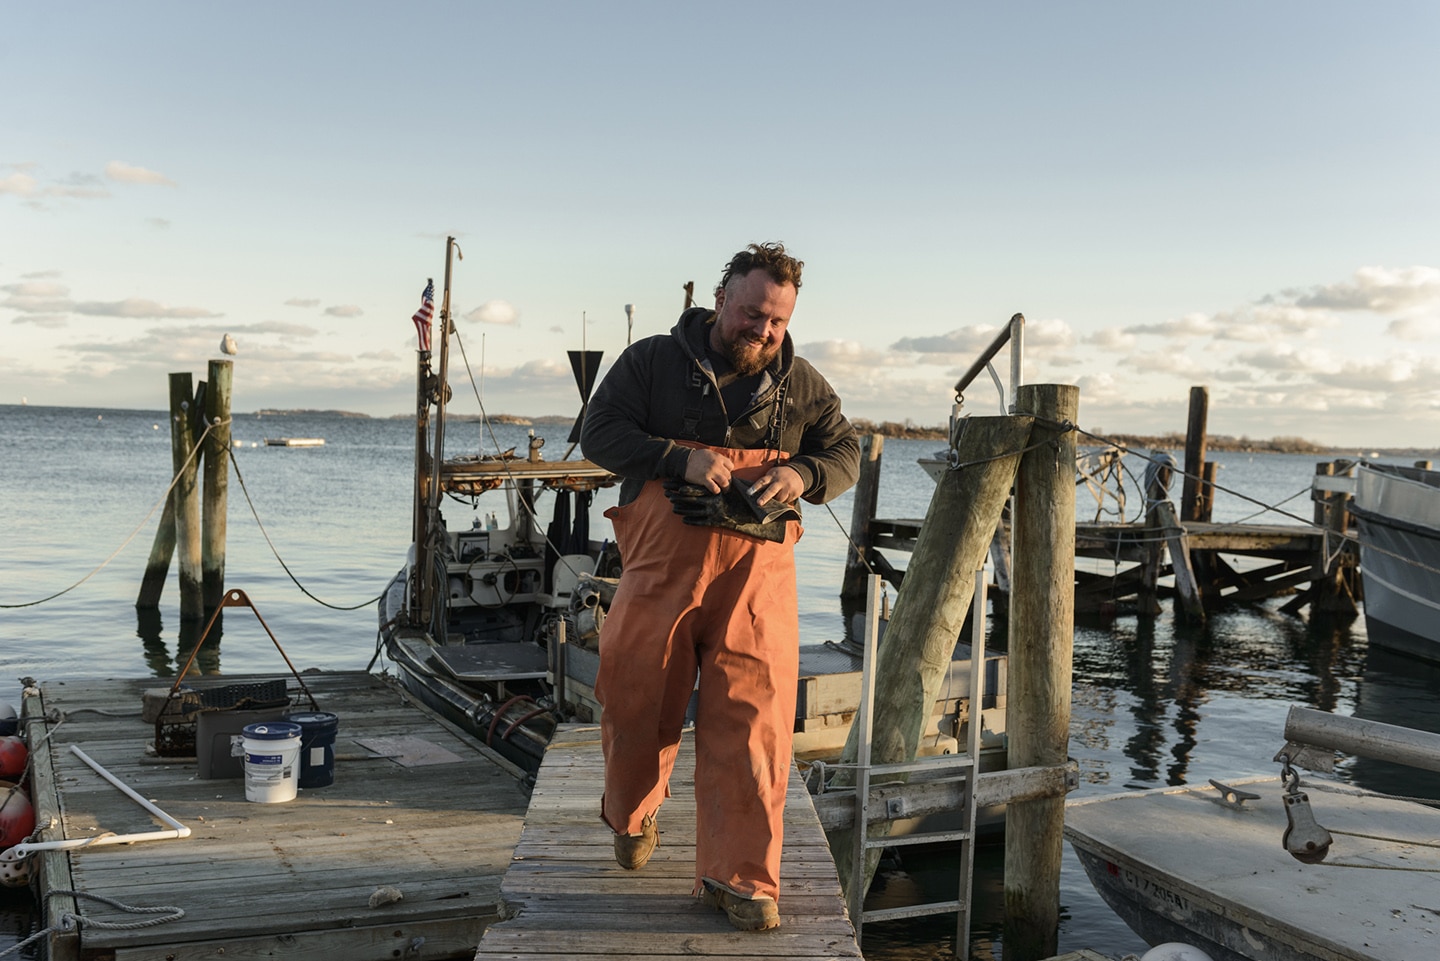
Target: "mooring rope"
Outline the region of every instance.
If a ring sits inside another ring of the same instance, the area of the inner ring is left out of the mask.
[[[303,594],[325,607],[339,611],[352,611],[375,604],[384,596],[383,592],[361,603],[349,606],[336,605],[319,598],[303,585],[280,555],[262,521],[248,490],[238,461],[234,456],[233,451],[226,450],[235,469],[236,475],[247,504],[265,541],[277,561],[290,579]]]
[[[162,906],[146,907],[130,905],[108,897],[72,890],[53,890],[46,895],[46,899],[61,896],[94,901],[130,914],[164,915],[131,922],[103,921],[70,912],[61,912],[60,925],[48,927],[37,932],[0,952],[0,958],[22,949],[52,934],[87,927],[106,930],[137,930],[179,920],[187,913],[179,906]]]
[[[20,609],[39,605],[60,597],[79,587],[101,571],[123,551],[145,526],[157,510],[164,506],[172,491],[201,449],[205,439],[213,428],[221,426],[230,422],[217,419],[214,424],[207,425],[200,438],[196,440],[190,453],[182,465],[175,473],[165,491],[132,531],[108,557],[92,570],[73,584],[53,594],[33,601],[16,604],[0,604],[0,609]]]

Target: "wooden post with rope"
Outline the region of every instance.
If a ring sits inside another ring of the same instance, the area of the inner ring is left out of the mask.
[[[231,439],[231,396],[233,377],[233,362],[226,360],[210,360],[208,368],[208,386],[205,396],[205,422],[208,427],[203,450],[203,489],[201,511],[202,537],[202,555],[201,559],[203,604],[206,611],[212,611],[221,606],[225,591],[229,459]]]
[[[1010,601],[1007,719],[1008,767],[1063,764],[1067,757],[1070,718],[1074,608],[1075,483],[1076,433],[1062,426],[1078,419],[1079,390],[1071,385],[1035,384],[1018,388],[1016,411],[1036,418],[1015,479],[1012,590]],[[1004,945],[1006,960],[1033,961],[1057,954],[1064,797],[1010,803],[1006,808]]]
[[[875,517],[878,503],[878,490],[885,436],[877,432],[859,437],[861,454],[859,478],[854,489],[849,547],[847,551],[841,593],[842,600],[856,604],[863,604],[868,576],[867,559],[871,551],[871,523]]]
[[[188,372],[169,374],[172,446],[172,465],[177,479],[173,488],[175,540],[178,553],[178,566],[180,593],[180,616],[182,620],[202,620],[204,616],[203,582],[201,556],[201,521],[200,502],[197,490],[198,470],[197,457],[193,456],[196,444],[194,400],[192,375]]]
[[[938,481],[877,656],[871,764],[913,761],[948,667],[974,593],[976,571],[981,568],[1030,433],[1031,417],[970,417],[958,443],[959,469],[950,470]],[[848,829],[830,835],[842,886],[868,885],[880,857],[878,848],[868,854],[865,878],[853,879],[850,855],[855,839]],[[855,784],[854,772],[842,766],[855,764],[859,753],[857,724],[851,728],[836,775],[836,786]],[[874,838],[888,834],[889,822],[874,822],[869,831]],[[975,705],[973,723],[978,723],[979,706]],[[1074,566],[1067,556],[1066,571]]]

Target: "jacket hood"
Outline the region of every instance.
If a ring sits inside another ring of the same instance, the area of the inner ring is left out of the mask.
[[[688,356],[708,367],[706,349],[709,334],[716,315],[714,310],[698,307],[693,307],[684,311],[671,331],[671,335],[682,345]],[[788,330],[784,336],[778,360],[778,372],[773,364],[770,371],[773,376],[783,379],[792,369],[795,356],[793,342]]]

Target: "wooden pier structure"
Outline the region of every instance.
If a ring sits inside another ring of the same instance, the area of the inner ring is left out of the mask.
[[[503,920],[486,928],[475,960],[540,961],[612,961],[617,958],[725,957],[729,961],[799,958],[861,958],[828,843],[804,783],[793,767],[787,795],[779,929],[762,932],[736,932],[724,914],[691,895],[694,882],[695,806],[693,783],[694,747],[690,736],[683,739],[672,782],[672,794],[656,817],[661,843],[641,871],[625,871],[614,861],[612,833],[598,816],[604,769],[597,725],[563,725],[553,738],[537,777],[525,826],[499,891]]]
[[[799,773],[792,773],[787,800],[781,928],[765,933],[738,933],[723,914],[691,896],[694,871],[693,744],[686,738],[675,770],[674,794],[660,814],[661,845],[643,872],[624,871],[613,861],[612,834],[598,817],[603,771],[597,726],[566,725],[551,744],[529,801],[508,762],[419,703],[386,677],[358,672],[306,672],[301,676],[323,710],[339,716],[334,783],[281,803],[248,802],[243,779],[201,779],[194,759],[157,757],[146,751],[156,726],[141,719],[143,697],[156,679],[52,681],[26,693],[24,715],[34,753],[33,796],[41,842],[96,838],[92,846],[37,852],[38,880],[53,961],[186,961],[221,957],[294,959],[298,961],[426,961],[445,958],[582,959],[589,957],[861,958],[826,838]],[[158,819],[85,763],[72,746],[190,831],[188,837],[106,844],[105,836],[157,833]],[[155,915],[127,913],[96,898],[135,908],[179,907],[184,917],[154,924]],[[273,681],[275,676],[192,677],[193,688]]]
[[[1178,616],[1196,622],[1224,604],[1249,602],[1283,594],[1294,594],[1282,609],[1293,615],[1308,605],[1313,613],[1353,615],[1362,596],[1356,544],[1347,507],[1353,461],[1318,462],[1312,484],[1312,523],[1218,523],[1213,521],[1216,463],[1205,460],[1208,393],[1204,387],[1192,387],[1182,470],[1164,451],[1149,452],[1154,468],[1148,472],[1143,519],[1126,523],[1076,520],[1074,557],[1114,564],[1112,572],[1100,572],[1098,564],[1078,565],[1075,572],[1075,613],[1079,615],[1159,614],[1161,597],[1174,597]],[[862,470],[856,491],[850,538],[865,554],[864,560],[850,553],[841,595],[853,600],[868,566],[898,586],[904,575],[883,556],[885,551],[914,552],[922,519],[875,517],[883,437],[873,435],[862,440]],[[996,578],[992,589],[998,613],[1005,614],[1009,591],[1008,515],[990,549]],[[1174,501],[1169,488],[1174,474],[1182,478]]]
[[[194,760],[146,756],[156,725],[141,720],[142,694],[157,679],[48,682],[24,699],[27,729],[34,750],[33,795],[41,841],[156,831],[157,819],[90,768],[70,749],[73,744],[121,781],[190,829],[190,837],[38,852],[44,926],[52,928],[49,958],[178,961],[206,958],[288,958],[297,961],[378,961],[470,957],[486,925],[496,919],[501,881],[520,835],[527,802],[518,780],[482,744],[433,714],[383,677],[359,672],[305,672],[305,681],[322,710],[339,716],[334,783],[280,804],[247,802],[243,779],[198,779]],[[141,907],[169,905],[184,909],[183,918],[149,927],[109,928],[154,916],[127,914],[70,891]],[[269,680],[256,676],[190,678],[193,688]],[[62,930],[65,913],[79,916],[79,925]]]

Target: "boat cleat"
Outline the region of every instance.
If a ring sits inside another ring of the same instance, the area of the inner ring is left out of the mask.
[[[1261,795],[1234,788],[1224,784],[1212,778],[1208,783],[1217,790],[1218,796],[1214,799],[1223,805],[1236,809],[1240,809],[1244,801],[1260,799]]]

